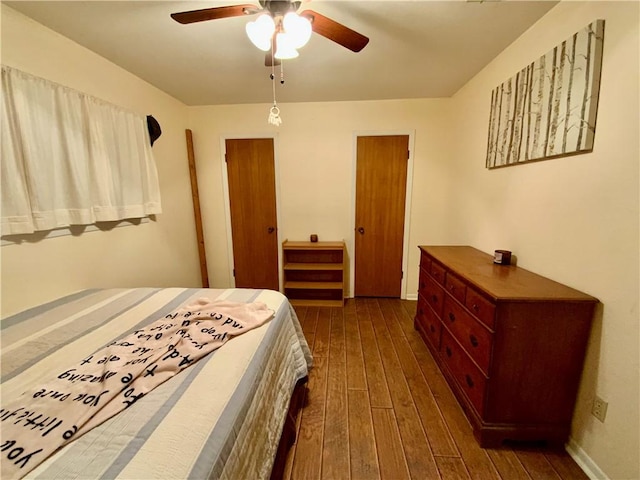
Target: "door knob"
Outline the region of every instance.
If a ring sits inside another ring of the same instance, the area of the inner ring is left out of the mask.
[[[359,227],[358,230],[358,231],[360,234],[364,234],[365,232],[364,228],[363,227]]]
[[[270,234],[274,232],[275,230],[275,228],[273,227],[268,227],[268,233]]]

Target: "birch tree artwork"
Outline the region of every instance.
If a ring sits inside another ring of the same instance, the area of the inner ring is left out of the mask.
[[[486,165],[489,169],[542,159],[592,151],[594,139],[602,59],[604,20],[596,20],[532,63],[492,91],[491,100]]]

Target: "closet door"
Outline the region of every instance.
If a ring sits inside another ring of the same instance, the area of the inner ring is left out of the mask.
[[[409,137],[405,135],[391,135],[389,136],[362,136],[357,139],[355,246],[355,269],[354,296],[387,297],[401,297],[404,225],[407,173],[409,153]]]
[[[225,139],[233,251],[235,284],[236,288],[265,288],[279,290],[276,197],[274,155],[274,143],[272,138],[261,138],[257,139]]]

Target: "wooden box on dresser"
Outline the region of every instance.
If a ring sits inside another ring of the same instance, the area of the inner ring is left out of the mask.
[[[506,441],[544,442],[553,447],[562,446],[568,437],[587,344],[597,299],[571,288],[515,266],[494,264],[492,256],[468,246],[420,246],[421,256],[417,312],[414,323],[471,423],[476,438],[482,447],[498,446]]]

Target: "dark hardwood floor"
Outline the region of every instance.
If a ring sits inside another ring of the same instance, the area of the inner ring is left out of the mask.
[[[306,404],[299,417],[297,439],[288,457],[284,480],[401,479],[506,479],[589,479],[567,453],[532,449],[481,449],[476,442],[469,424],[422,340],[412,326],[416,302],[393,299],[349,299],[343,308],[297,307],[296,311],[314,356],[314,366],[309,378]]]

